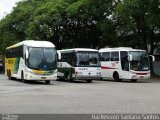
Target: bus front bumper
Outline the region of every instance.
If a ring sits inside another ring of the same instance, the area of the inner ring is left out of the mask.
[[[38,75],[27,73],[29,74],[25,74],[25,80],[35,80],[40,81],[53,80],[57,80],[57,73],[56,73],[52,75]]]
[[[101,76],[75,76],[75,79],[78,80],[100,80]]]
[[[148,74],[132,74],[130,75],[130,79],[149,79],[150,77],[150,73],[146,73]]]

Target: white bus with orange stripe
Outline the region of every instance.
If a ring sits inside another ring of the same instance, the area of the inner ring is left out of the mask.
[[[101,67],[101,78],[104,79],[113,79],[117,81],[121,81],[123,79],[128,79],[132,81],[132,82],[136,82],[139,79],[149,79],[150,77],[150,66],[149,57],[147,51],[138,49],[134,49],[127,47],[121,47],[117,48],[103,48],[99,50],[100,55]]]

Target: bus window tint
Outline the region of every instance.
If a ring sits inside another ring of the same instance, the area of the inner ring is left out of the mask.
[[[45,70],[50,70],[55,68],[56,64],[56,53],[55,49],[51,48],[45,48],[43,49],[44,51],[44,57],[45,61],[43,61],[44,65],[45,65],[47,66],[43,66],[47,69]]]
[[[55,54],[54,56],[52,55],[56,53],[53,52],[53,49],[44,49],[44,54],[46,62],[51,63],[55,61]]]
[[[89,60],[88,53],[77,53],[77,61],[78,65],[81,65],[79,66],[84,65],[89,65]]]
[[[43,49],[41,48],[30,48],[29,51],[29,57],[30,55],[29,60],[29,67],[35,69],[41,69],[42,65],[41,67],[41,63],[43,62]]]
[[[140,52],[134,51],[129,52],[130,55],[132,55],[133,59],[131,62],[131,66],[130,64],[131,68],[129,69],[133,70],[138,71],[148,71],[150,68],[148,56],[148,53],[145,51],[138,51]]]
[[[100,66],[99,57],[98,53],[91,52],[85,53],[87,52],[80,52],[78,53],[77,54],[77,66]]]
[[[110,59],[110,52],[105,52],[101,53],[100,58],[101,56],[101,61],[109,61]]]
[[[128,56],[128,52],[126,51],[122,51],[120,52],[121,60],[121,64],[122,70],[129,71],[129,65]]]
[[[89,53],[89,65],[97,65],[99,62],[99,55],[95,53]]]
[[[119,52],[111,52],[111,61],[119,61]]]

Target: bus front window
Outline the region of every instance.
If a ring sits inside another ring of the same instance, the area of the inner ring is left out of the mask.
[[[132,55],[132,61],[130,63],[130,68],[131,70],[140,71],[146,71],[150,70],[149,60],[147,52],[143,51],[133,51],[128,53],[131,55]]]
[[[77,54],[77,66],[100,66],[99,58],[98,53],[90,52],[85,53],[87,52],[80,52],[78,53]]]
[[[57,65],[56,62],[56,50],[52,48],[45,48],[44,51],[44,60],[45,58],[44,63],[46,65],[46,69],[51,70],[55,69]]]
[[[29,51],[29,68],[35,69],[39,69],[38,70],[42,68],[43,58],[43,49],[41,48],[30,48]]]
[[[89,65],[92,66],[100,66],[99,57],[98,53],[90,53],[89,56]]]
[[[37,70],[52,70],[56,68],[56,52],[54,48],[29,48],[29,58],[28,62],[29,64],[29,68]]]

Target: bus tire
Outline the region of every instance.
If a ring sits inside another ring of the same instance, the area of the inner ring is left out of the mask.
[[[70,82],[72,82],[74,81],[73,78],[70,77],[69,81],[70,79]]]
[[[64,77],[64,79],[68,81],[72,81],[71,78],[70,74],[68,73],[70,72],[65,72]]]
[[[87,83],[92,83],[92,80],[87,80],[86,79]]]
[[[131,82],[135,82],[133,83],[137,82],[137,79],[131,79]]]
[[[115,81],[120,82],[122,80],[120,80],[118,72],[114,72],[113,77]]]
[[[50,80],[46,80],[45,82],[46,84],[50,84]]]
[[[22,70],[21,75],[21,79],[23,83],[26,83],[26,80],[24,78],[24,74]]]
[[[11,77],[11,73],[9,69],[7,72],[8,79],[11,80],[15,80],[13,79],[15,78]]]

